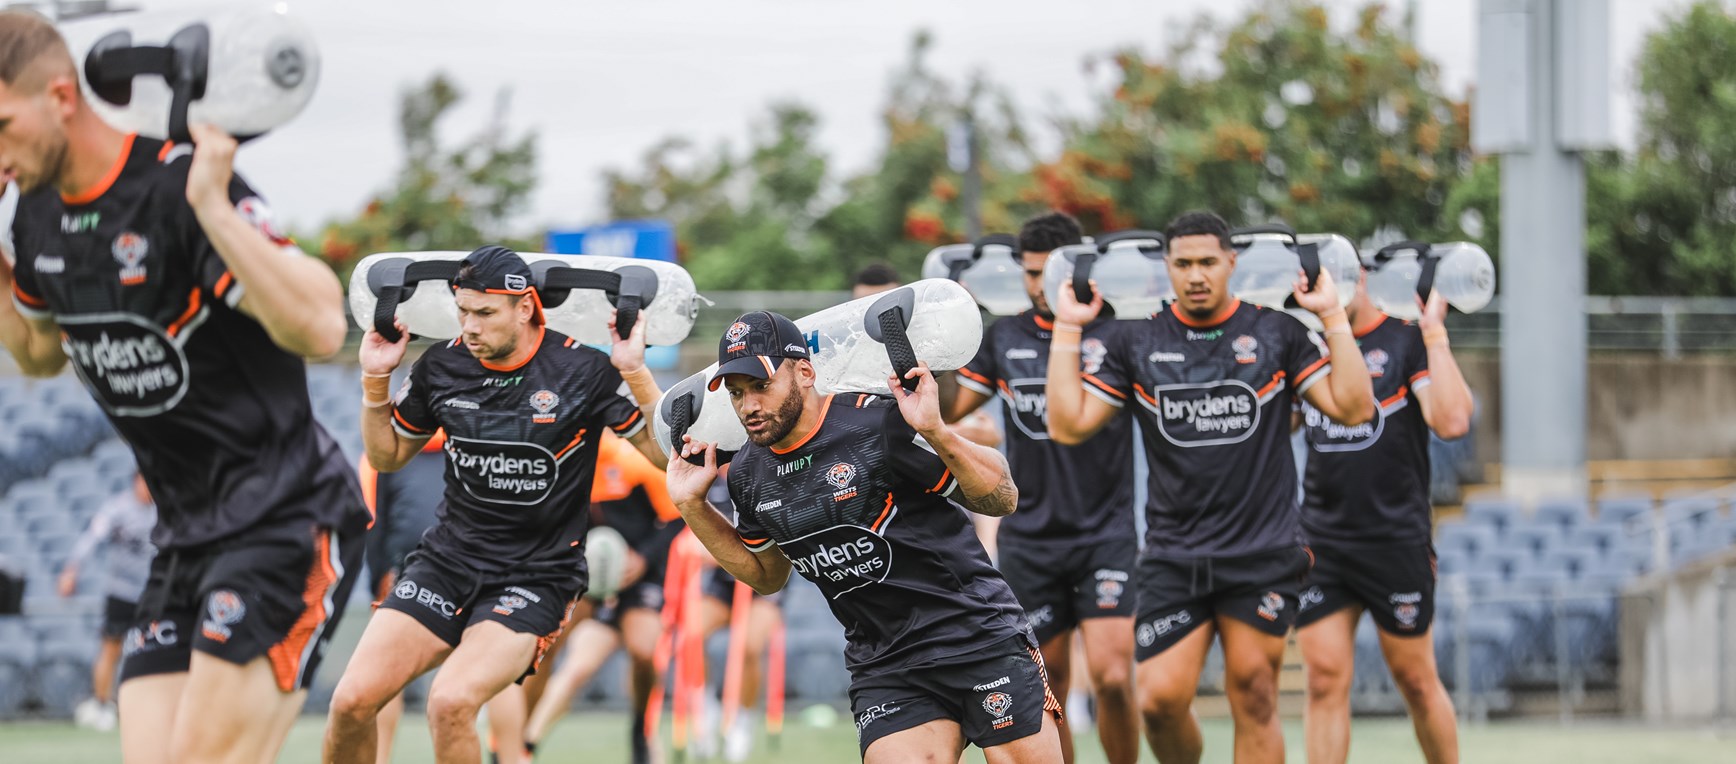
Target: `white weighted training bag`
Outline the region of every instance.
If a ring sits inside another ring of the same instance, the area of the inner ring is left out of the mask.
[[[1106,304],[1117,318],[1132,319],[1148,316],[1161,310],[1164,302],[1174,300],[1174,289],[1165,263],[1166,243],[1162,234],[1154,231],[1131,230],[1102,235],[1090,243],[1060,247],[1052,253],[1045,265],[1043,281],[1044,293],[1052,309],[1059,304],[1059,290],[1074,289],[1075,299],[1085,303],[1090,301],[1090,282],[1094,281]]]
[[[310,28],[285,10],[283,4],[249,0],[188,10],[106,15],[60,24],[94,110],[114,127],[152,137],[186,142],[188,123],[210,122],[241,139],[256,137],[294,118],[311,100],[320,75],[321,57]]]
[[[816,388],[822,393],[852,392],[887,393],[886,379],[923,361],[935,372],[959,369],[973,357],[981,344],[983,325],[975,300],[960,284],[947,279],[924,279],[883,293],[870,295],[794,320],[805,336],[816,375]],[[735,413],[725,386],[709,392],[706,385],[716,369],[716,363],[674,385],[658,404],[654,425],[658,441],[672,456],[682,434],[689,434],[699,441],[715,443],[726,457],[744,446],[747,436]]]
[[[1368,259],[1367,289],[1371,302],[1384,313],[1404,320],[1417,320],[1422,309],[1419,303],[1432,290],[1439,293],[1451,306],[1465,313],[1477,312],[1493,299],[1496,286],[1496,269],[1486,250],[1473,243],[1461,242],[1433,245],[1423,242],[1400,242],[1383,248]]]
[[[533,271],[549,328],[587,344],[604,345],[611,341],[608,325],[613,311],[619,306],[626,333],[638,316],[647,320],[646,339],[647,345],[675,345],[685,340],[691,330],[700,299],[690,275],[678,265],[662,261],[582,255],[519,253]],[[352,273],[349,290],[350,309],[358,325],[392,339],[390,316],[394,316],[413,334],[440,340],[459,336],[457,311],[449,281],[468,252],[440,251],[374,254],[363,259]]]
[[[1345,237],[1335,234],[1297,234],[1283,225],[1262,225],[1238,229],[1231,233],[1233,247],[1238,251],[1235,269],[1229,281],[1230,291],[1244,301],[1277,310],[1286,310],[1317,331],[1323,327],[1312,313],[1296,306],[1293,296],[1298,274],[1306,272],[1312,280],[1319,273],[1329,273],[1336,287],[1340,304],[1347,306],[1354,297],[1356,283],[1360,275],[1360,263],[1354,246]]]
[[[979,238],[976,242],[941,246],[933,250],[925,257],[922,272],[923,279],[949,279],[960,283],[985,311],[998,316],[1016,315],[1032,307],[1030,298],[1025,289],[1023,269],[1015,237],[1008,234],[990,234]]]

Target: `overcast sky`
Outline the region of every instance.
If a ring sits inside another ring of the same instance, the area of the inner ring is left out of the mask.
[[[635,0],[631,3],[548,0],[288,0],[289,10],[311,24],[322,48],[324,72],[314,101],[298,119],[241,151],[241,170],[271,199],[279,217],[302,231],[332,217],[348,216],[389,181],[402,159],[395,126],[398,92],[440,70],[452,75],[472,96],[444,125],[447,135],[464,136],[486,125],[497,88],[512,87],[509,123],[514,130],[535,129],[541,134],[541,178],[526,225],[565,227],[597,222],[602,215],[600,173],[604,168],[628,166],[656,139],[679,134],[709,145],[725,139],[739,145],[772,99],[794,99],[819,111],[821,144],[833,159],[835,176],[867,166],[883,140],[878,116],[891,72],[902,63],[914,29],[934,33],[932,65],[951,80],[978,70],[1011,89],[1034,127],[1043,115],[1089,112],[1091,92],[1101,92],[1105,67],[1090,76],[1086,61],[1132,45],[1152,53],[1162,47],[1176,23],[1208,10],[1229,19],[1245,11],[1251,0]],[[1417,0],[1419,46],[1440,65],[1449,92],[1460,97],[1474,74],[1476,0]],[[1610,0],[1616,73],[1615,126],[1626,137],[1632,131],[1631,64],[1645,34],[1686,0]],[[133,0],[148,9],[209,8],[210,0]],[[1328,0],[1335,24],[1349,24],[1361,0]],[[1401,11],[1406,0],[1388,0],[1388,6]]]

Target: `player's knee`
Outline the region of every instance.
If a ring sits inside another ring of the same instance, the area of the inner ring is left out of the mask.
[[[461,726],[473,726],[481,708],[486,699],[466,688],[436,686],[431,690],[427,700],[426,712],[430,725],[437,731],[444,727]]]
[[[1272,720],[1276,716],[1277,685],[1275,673],[1263,666],[1235,672],[1226,672],[1225,680],[1233,711],[1239,716],[1255,723],[1264,723]]]
[[[1192,698],[1187,693],[1163,688],[1155,688],[1144,693],[1140,700],[1140,711],[1148,726],[1158,730],[1183,721],[1190,717]]]
[[[358,689],[354,683],[340,681],[339,685],[335,688],[329,705],[329,714],[334,724],[357,724],[370,723],[390,698],[382,699]]]
[[[1344,662],[1335,659],[1319,660],[1310,659],[1307,664],[1306,671],[1308,696],[1311,702],[1325,701],[1347,695],[1353,678],[1352,668]]]
[[[1389,664],[1394,683],[1409,704],[1415,706],[1424,703],[1433,696],[1440,682],[1439,677],[1432,667],[1419,662],[1399,662],[1395,665]]]
[[[1130,691],[1132,682],[1132,667],[1118,660],[1091,666],[1091,678],[1093,686],[1100,696],[1120,696]]]

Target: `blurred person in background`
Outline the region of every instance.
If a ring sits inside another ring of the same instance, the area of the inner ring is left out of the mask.
[[[1083,241],[1078,222],[1064,213],[1052,212],[1025,221],[1018,236],[1018,250],[1031,310],[999,320],[987,330],[979,353],[955,375],[960,389],[947,415],[949,421],[962,421],[998,396],[1002,403],[1011,473],[1019,487],[1020,511],[998,522],[997,565],[1027,613],[1055,687],[1071,687],[1073,633],[1081,634],[1091,684],[1097,692],[1098,733],[1110,763],[1131,764],[1139,755],[1139,722],[1131,684],[1138,547],[1133,500],[1132,419],[1118,416],[1096,435],[1076,447],[1052,442],[1048,432],[1045,381],[1053,319],[1041,282],[1044,264],[1054,249]],[[1106,316],[1084,327],[1083,373],[1095,373],[1103,358],[1103,337],[1110,328]],[[1070,732],[1063,726],[1063,750],[1068,762],[1074,754]]]
[[[58,594],[64,598],[77,594],[80,571],[100,545],[104,552],[103,592],[106,598],[102,619],[100,649],[92,668],[93,696],[75,709],[75,721],[79,726],[106,731],[113,729],[116,719],[114,696],[115,680],[122,651],[122,639],[132,626],[141,593],[149,576],[151,561],[156,552],[149,536],[157,521],[156,506],[142,476],[135,474],[130,490],[119,493],[103,504],[73,547],[58,580]]]
[[[1454,706],[1439,676],[1431,630],[1436,586],[1428,448],[1430,432],[1448,441],[1466,435],[1473,412],[1471,393],[1452,353],[1444,322],[1447,304],[1440,294],[1432,292],[1417,323],[1382,314],[1366,296],[1366,272],[1347,314],[1379,404],[1373,421],[1348,428],[1331,421],[1306,402],[1298,416],[1309,445],[1302,524],[1315,558],[1308,586],[1302,592],[1296,626],[1308,678],[1305,736],[1309,764],[1344,764],[1349,750],[1356,625],[1365,609],[1378,627],[1381,650],[1408,709],[1425,759],[1431,764],[1448,764],[1459,761]]]
[[[896,271],[888,264],[876,262],[864,267],[854,276],[851,289],[853,299],[886,292],[901,286],[902,282]]]

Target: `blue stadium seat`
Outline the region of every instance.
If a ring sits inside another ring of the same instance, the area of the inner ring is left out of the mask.
[[[1505,536],[1506,548],[1537,557],[1541,556],[1561,543],[1561,536],[1563,532],[1563,526],[1547,522],[1521,522],[1509,528]]]
[[[1606,497],[1598,501],[1597,523],[1605,525],[1620,525],[1637,517],[1648,515],[1653,511],[1654,503],[1650,496],[1622,496],[1618,497]]]
[[[1665,499],[1662,507],[1663,517],[1666,524],[1673,528],[1684,527],[1695,533],[1722,519],[1722,501],[1714,497],[1700,496],[1682,496]]]
[[[1474,559],[1482,553],[1496,548],[1499,544],[1499,532],[1491,526],[1458,521],[1442,523],[1439,527],[1436,545],[1438,550],[1459,549],[1468,559]]]
[[[1543,568],[1562,571],[1571,578],[1576,580],[1600,564],[1604,558],[1600,550],[1563,545],[1550,550],[1539,561]]]
[[[1583,498],[1552,498],[1539,501],[1533,515],[1533,522],[1554,524],[1564,531],[1589,522],[1587,503]]]
[[[1620,530],[1608,525],[1596,524],[1578,526],[1566,535],[1564,542],[1565,547],[1594,551],[1601,556],[1609,554],[1611,550],[1617,547]]]
[[[23,714],[28,701],[31,670],[35,663],[35,648],[33,643],[7,640],[0,636],[0,719],[16,719]]]
[[[1470,524],[1480,524],[1495,528],[1498,533],[1503,533],[1514,524],[1520,515],[1518,508],[1511,500],[1503,498],[1480,498],[1469,501],[1465,504],[1465,521]]]
[[[1509,580],[1519,567],[1523,558],[1529,558],[1533,556],[1529,550],[1522,548],[1502,547],[1479,554],[1476,563],[1477,567],[1500,576],[1504,580]]]

